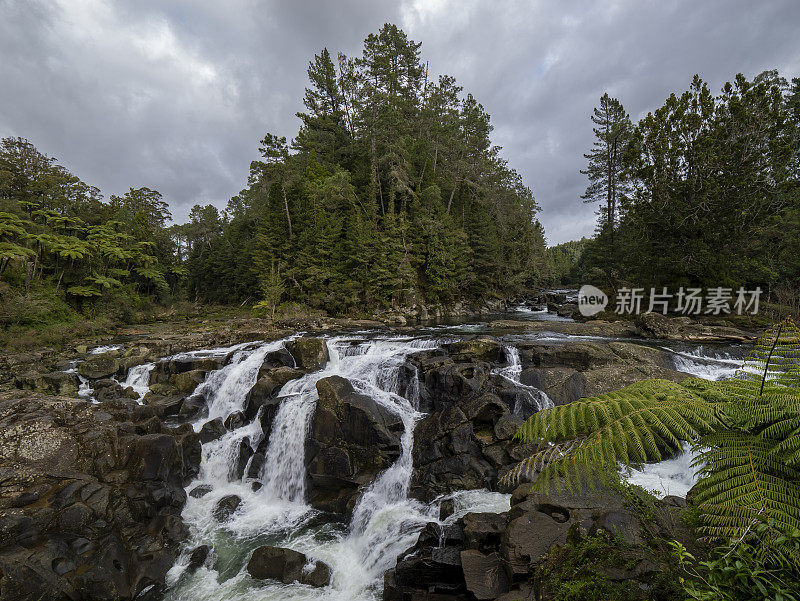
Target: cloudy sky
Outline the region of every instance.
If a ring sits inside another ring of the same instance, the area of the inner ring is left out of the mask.
[[[297,130],[307,62],[323,47],[358,54],[363,38],[386,22],[398,23],[421,47],[432,71],[450,73],[487,108],[495,124],[494,140],[535,193],[550,244],[592,233],[595,214],[578,199],[587,184],[579,172],[592,137],[589,115],[604,91],[619,98],[634,119],[659,106],[670,92],[683,90],[696,72],[717,89],[739,71],[749,76],[776,67],[787,77],[800,76],[800,3],[796,0],[483,0],[172,0],[0,0],[0,136],[24,136],[88,183],[100,187],[107,196],[139,185],[156,188],[168,199],[176,221],[184,221],[192,204],[212,202],[220,207],[244,186],[250,160],[256,158],[258,142],[268,130],[290,138]]]

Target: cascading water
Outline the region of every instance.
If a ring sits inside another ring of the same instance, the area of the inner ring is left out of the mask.
[[[151,373],[156,363],[148,363],[137,366],[131,367],[128,372],[126,379],[121,384],[124,388],[131,387],[137,394],[139,403],[150,390],[150,379]]]
[[[667,347],[662,347],[671,354],[675,369],[694,376],[716,381],[733,378],[738,370],[742,367],[743,359],[738,357],[727,351],[718,350],[714,351],[700,346],[694,349],[686,350],[678,350]]]
[[[644,465],[641,470],[632,469],[624,477],[630,483],[640,486],[646,490],[653,492],[658,496],[670,495],[685,496],[697,480],[696,471],[692,464],[697,455],[693,452],[689,444],[683,443],[683,453],[675,457],[658,463]]]
[[[246,440],[255,449],[262,435],[259,418],[203,446],[201,472],[187,490],[203,485],[211,490],[200,498],[189,497],[183,516],[190,528],[192,545],[207,544],[214,545],[215,569],[204,567],[181,577],[188,558],[183,557],[169,574],[173,587],[167,597],[175,601],[225,599],[371,601],[379,598],[382,574],[393,565],[398,554],[412,545],[424,523],[438,520],[438,503],[427,505],[406,497],[412,472],[413,428],[420,414],[416,411],[418,388],[401,377],[401,369],[408,354],[440,344],[440,340],[403,338],[367,340],[345,337],[327,340],[330,359],[325,368],[287,383],[278,394],[282,401],[272,425],[262,476],[263,486],[255,492],[247,478],[239,480],[232,468],[240,443]],[[316,382],[333,374],[347,378],[358,392],[365,394],[400,417],[404,425],[400,457],[365,490],[354,510],[350,526],[305,526],[317,512],[305,504],[305,437],[317,400]],[[242,567],[251,550],[263,543],[293,548],[316,560],[325,561],[332,569],[332,584],[322,589],[265,581],[255,584]],[[280,348],[281,342],[236,351],[229,365],[210,374],[198,390],[208,401],[209,416],[195,423],[196,430],[213,415],[221,417],[239,409],[268,351]],[[464,513],[470,506],[508,508],[508,495],[475,492],[462,501]],[[233,493],[242,499],[237,511],[222,525],[211,516],[218,500]]]
[[[203,446],[200,474],[187,490],[203,487],[205,495],[190,495],[182,516],[191,530],[187,551],[200,544],[212,546],[212,557],[193,573],[184,573],[189,557],[184,554],[170,573],[169,601],[268,601],[372,601],[379,599],[383,573],[394,565],[397,555],[414,544],[419,530],[429,521],[438,521],[440,501],[451,498],[456,512],[443,523],[449,523],[471,511],[508,511],[509,496],[485,491],[461,491],[427,505],[407,497],[412,471],[413,430],[418,417],[418,381],[406,359],[412,353],[442,344],[442,338],[411,337],[379,338],[353,335],[328,339],[329,362],[323,369],[289,382],[279,391],[280,406],[273,420],[258,487],[236,467],[243,443],[255,450],[263,439],[260,417]],[[398,416],[404,425],[399,458],[364,490],[347,525],[323,523],[313,518],[319,514],[305,503],[305,436],[318,399],[316,385],[320,379],[335,375],[347,378],[357,392],[364,394]],[[284,346],[286,340],[264,344],[252,343],[221,349],[195,351],[180,358],[231,356],[226,366],[210,373],[194,394],[204,397],[209,413],[194,424],[196,431],[211,419],[225,417],[242,409],[248,390],[254,385],[266,355]],[[305,585],[252,580],[243,567],[253,549],[264,544],[291,548],[306,554],[313,561],[324,561],[332,568],[332,584],[319,590]],[[686,470],[689,454],[631,474],[630,480],[664,492],[681,494],[691,483]],[[540,390],[520,383],[522,368],[518,349],[510,344],[504,348],[507,364],[493,373],[504,378],[527,398],[527,411],[552,407],[550,399]],[[212,514],[221,498],[235,494],[241,501],[233,514],[220,523]]]
[[[283,347],[284,340],[259,345],[253,350],[252,345],[242,346],[235,350],[228,364],[221,368],[210,373],[194,392],[192,396],[201,396],[205,399],[208,410],[207,417],[195,424],[197,431],[206,422],[218,418],[225,418],[229,415],[242,409],[247,394],[258,378],[258,372],[267,354]],[[197,354],[191,357],[200,357],[205,355]]]
[[[549,408],[554,406],[553,402],[545,392],[535,387],[523,384],[520,380],[522,372],[522,365],[518,348],[508,345],[504,345],[503,348],[508,365],[494,371],[494,373],[501,376],[511,382],[523,397],[517,400],[514,407],[514,413],[518,415],[524,415],[525,417],[532,412]]]
[[[75,360],[69,363],[69,367],[63,373],[73,373],[77,375],[79,382],[79,387],[77,392],[78,398],[95,402],[97,401],[93,398],[94,390],[89,380],[78,373],[77,367],[79,360]]]

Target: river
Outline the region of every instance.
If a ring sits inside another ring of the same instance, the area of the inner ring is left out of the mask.
[[[558,343],[595,338],[538,331],[525,334],[492,333],[487,320],[473,320],[468,323],[432,326],[394,335],[381,330],[326,336],[330,360],[324,368],[287,383],[279,392],[281,403],[273,423],[258,488],[250,477],[237,478],[235,465],[241,440],[255,448],[263,439],[259,417],[202,446],[200,474],[186,487],[187,492],[203,485],[211,490],[199,499],[190,495],[182,515],[191,532],[185,550],[168,575],[169,601],[246,601],[289,600],[372,601],[381,599],[383,573],[394,565],[398,555],[413,545],[420,530],[428,522],[439,520],[441,498],[426,504],[409,497],[415,422],[423,415],[418,410],[419,392],[415,386],[401,386],[400,370],[409,355],[478,333],[496,335],[505,348],[507,364],[496,372],[523,388],[541,408],[550,405],[546,394],[519,383],[520,363],[515,344],[524,339]],[[348,379],[357,391],[367,395],[403,420],[400,456],[362,494],[348,523],[329,522],[305,502],[305,436],[317,400],[316,381],[334,374]],[[282,347],[289,339],[199,351],[194,356],[229,357],[227,364],[209,374],[194,394],[204,396],[209,412],[192,424],[197,432],[209,419],[224,418],[242,409],[247,392],[255,383],[265,355]],[[331,566],[332,584],[323,588],[252,580],[244,568],[253,549],[264,544],[290,548]],[[730,378],[744,353],[741,347],[705,347],[636,339],[631,341],[668,350],[677,370],[712,379]],[[630,475],[631,481],[669,494],[684,494],[693,481],[688,454]],[[509,495],[479,490],[450,494],[456,512],[445,520],[449,523],[471,511],[503,512],[509,509]],[[220,498],[236,494],[242,502],[228,519],[220,522],[212,514]],[[126,383],[144,397],[152,363],[130,371]],[[205,565],[193,571],[187,570],[190,551],[199,545],[209,545],[212,551]],[[550,316],[520,309],[513,318],[546,319]]]

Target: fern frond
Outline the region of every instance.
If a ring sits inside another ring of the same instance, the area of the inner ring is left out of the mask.
[[[544,486],[556,476],[564,477],[568,485],[585,480],[597,470],[616,470],[619,463],[627,466],[660,460],[680,450],[682,441],[694,440],[720,426],[717,404],[708,401],[679,384],[664,380],[651,380],[634,384],[621,390],[559,406],[534,414],[518,431],[517,438],[528,441],[539,440],[558,444],[535,454],[518,465],[505,476],[504,483],[510,486],[538,472],[537,482]]]
[[[758,520],[772,520],[780,530],[789,531],[800,526],[800,470],[788,465],[775,452],[777,443],[773,440],[756,437],[747,432],[723,431],[702,437],[698,446],[705,448],[694,461],[700,467],[695,500],[702,512],[704,524],[700,530],[709,537],[739,537]]]

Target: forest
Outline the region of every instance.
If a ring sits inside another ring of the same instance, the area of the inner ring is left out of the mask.
[[[561,267],[574,280],[590,281],[616,291],[621,285],[763,287],[773,301],[800,308],[800,81],[797,77],[790,83],[776,71],[765,71],[749,81],[739,74],[715,96],[706,82],[696,75],[685,92],[671,94],[663,105],[634,124],[619,100],[604,94],[592,117],[596,142],[586,155],[588,186],[583,197],[586,202],[599,206],[597,232],[569,267]]]
[[[604,94],[590,119],[596,140],[586,155],[587,211],[599,206],[595,236],[547,248],[535,196],[491,141],[492,121],[482,105],[447,75],[431,76],[420,45],[392,24],[365,38],[361,56],[332,55],[325,47],[310,61],[299,131],[292,140],[266,132],[250,167],[247,185],[220,210],[212,204],[193,206],[188,223],[173,224],[167,202],[157,191],[139,187],[107,198],[24,138],[4,138],[0,144],[0,318],[4,325],[36,326],[80,315],[110,314],[124,322],[150,303],[168,307],[176,302],[254,307],[269,316],[283,309],[322,310],[331,315],[364,316],[386,309],[422,304],[446,306],[460,301],[521,298],[538,287],[595,283],[613,292],[623,285],[762,286],[774,302],[800,307],[800,79],[789,82],[773,70],[749,80],[739,74],[716,95],[698,75],[684,92],[670,94],[663,105],[634,123],[619,100]]]
[[[466,299],[509,298],[534,286],[545,273],[544,236],[534,196],[491,143],[491,119],[479,102],[446,74],[433,81],[418,44],[392,24],[366,38],[361,57],[333,56],[325,48],[310,61],[300,129],[292,141],[267,132],[258,148],[261,158],[251,163],[247,186],[220,211],[212,204],[192,208],[189,223],[171,226],[169,208],[158,192],[141,187],[104,201],[99,190],[84,183],[26,140],[9,137],[0,146],[0,227],[3,282],[30,298],[32,290],[55,308],[61,299],[78,310],[120,303],[121,298],[154,297],[165,303],[180,297],[194,302],[253,304],[272,314],[283,302],[340,315],[420,303],[447,304]],[[19,323],[37,316],[15,315]]]

